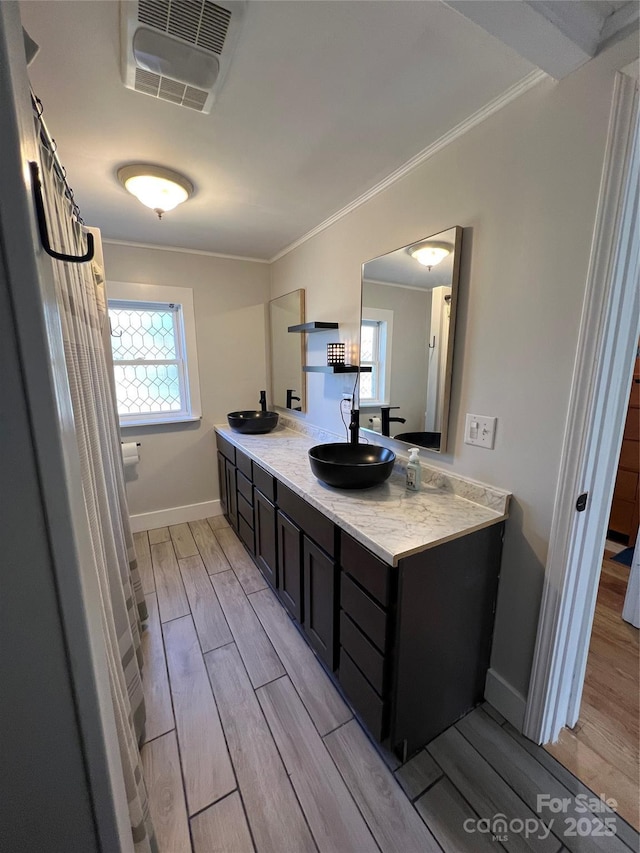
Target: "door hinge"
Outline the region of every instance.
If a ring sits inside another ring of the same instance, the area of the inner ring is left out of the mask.
[[[588,496],[588,492],[585,492],[578,497],[576,503],[576,509],[578,512],[582,512],[586,509],[587,505]]]

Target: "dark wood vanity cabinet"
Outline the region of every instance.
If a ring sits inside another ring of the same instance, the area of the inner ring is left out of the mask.
[[[252,554],[255,554],[253,497],[252,474],[252,463],[248,456],[235,448],[232,444],[222,437],[218,435],[218,476],[221,506],[224,514]]]
[[[391,567],[230,443],[218,435],[221,499],[226,516],[238,531],[263,574],[373,737],[391,749],[402,761],[408,758],[482,700],[491,646],[504,524],[494,525],[400,560],[397,567]]]
[[[218,473],[218,478],[220,501],[223,515],[228,516],[227,482],[226,471],[226,460],[222,453],[217,452]]]
[[[407,558],[399,563],[397,612],[393,656],[393,705],[390,723],[391,746],[398,755],[411,754],[435,737],[483,699],[486,675],[490,658],[504,526],[501,522]]]
[[[218,455],[218,472],[220,491],[220,498],[224,514],[235,529],[238,530],[237,488],[236,479],[236,448],[222,436],[217,436]]]
[[[337,569],[335,561],[305,535],[303,541],[303,568],[304,610],[303,627],[309,642],[328,668],[332,671],[336,668],[337,627],[336,622],[338,610],[338,590],[336,580]]]
[[[277,511],[277,546],[278,572],[277,593],[285,607],[297,622],[301,623],[303,618],[302,535],[301,529],[282,512]]]
[[[393,651],[393,626],[395,606],[397,571],[387,565],[348,535],[341,533],[340,648],[338,678],[345,692],[363,721],[380,742],[388,736],[391,705],[389,682]]]
[[[338,531],[333,523],[223,437],[218,435],[218,457],[221,505],[224,513],[250,551],[263,575],[275,591],[289,613],[305,633],[309,642],[325,665],[333,672],[338,663],[339,600],[338,566],[335,559]]]
[[[254,512],[254,505],[253,488],[251,480],[246,476],[238,465],[236,472],[237,500],[238,526],[238,533],[241,538],[248,549],[255,555]],[[250,463],[247,457],[243,458]],[[240,455],[238,455],[238,461],[240,461]]]
[[[498,524],[400,560],[396,569],[390,567],[345,533],[341,534],[340,653],[338,679],[355,710],[377,739],[384,742],[404,761],[482,700],[491,647],[502,544],[503,524]]]
[[[263,575],[272,588],[276,589],[278,576],[277,555],[277,518],[275,505],[256,487],[254,487],[255,551],[256,561]]]

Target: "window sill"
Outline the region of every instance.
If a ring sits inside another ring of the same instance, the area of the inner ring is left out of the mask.
[[[148,426],[166,425],[197,422],[202,420],[202,416],[187,416],[183,415],[178,417],[172,418],[163,417],[159,418],[152,418],[136,420],[129,420],[125,422],[120,421],[120,429],[138,428]]]

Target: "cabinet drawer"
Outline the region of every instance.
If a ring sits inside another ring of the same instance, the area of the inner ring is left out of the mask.
[[[254,528],[254,523],[253,508],[251,504],[246,501],[242,494],[238,493],[237,500],[237,505],[239,514],[252,529]]]
[[[243,452],[236,448],[236,464],[239,470],[251,481],[252,477],[252,463],[250,458]]]
[[[271,502],[275,502],[276,497],[275,484],[275,479],[260,466],[254,462],[252,467],[253,469],[253,483]]]
[[[322,547],[329,556],[335,556],[335,529],[333,523],[321,513],[285,486],[279,483],[278,488],[278,506],[285,513],[313,540]]]
[[[249,525],[242,515],[238,515],[238,532],[242,540],[252,554],[255,554],[255,549],[254,532],[252,526]]]
[[[384,707],[383,703],[346,652],[342,647],[340,653],[339,681],[349,699],[371,733],[378,741],[382,740],[386,734],[383,729],[384,717]]]
[[[640,440],[640,409],[636,407],[630,407],[628,410],[625,424],[624,439],[636,441]]]
[[[378,601],[384,606],[388,606],[390,595],[391,568],[350,536],[342,531],[341,536],[341,562],[343,569],[353,577]]]
[[[623,468],[638,472],[640,465],[640,442],[627,439],[623,439],[620,457],[619,466]]]
[[[634,502],[622,500],[614,498],[611,509],[609,521],[609,529],[626,536],[633,536],[634,532],[633,528],[632,530],[635,506]]]
[[[634,472],[626,470],[619,470],[617,476],[614,491],[614,499],[617,499],[634,502],[638,485],[638,474]]]
[[[363,632],[380,650],[384,651],[386,646],[387,626],[387,617],[384,611],[343,572],[341,578],[341,607]]]
[[[340,644],[346,650],[378,694],[382,696],[384,685],[384,659],[382,655],[356,626],[343,610],[340,619]]]
[[[234,464],[236,459],[236,453],[234,445],[225,438],[219,434],[216,435],[218,451]]]
[[[240,495],[251,505],[253,504],[252,484],[248,478],[238,469],[237,474],[237,488]]]

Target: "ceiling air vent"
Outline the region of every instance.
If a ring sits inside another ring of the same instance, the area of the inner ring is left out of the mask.
[[[222,5],[206,0],[137,0],[137,2],[121,2],[121,48],[123,77],[125,86],[138,92],[204,113],[209,113],[222,86],[231,61],[245,7],[245,0],[228,0]]]

